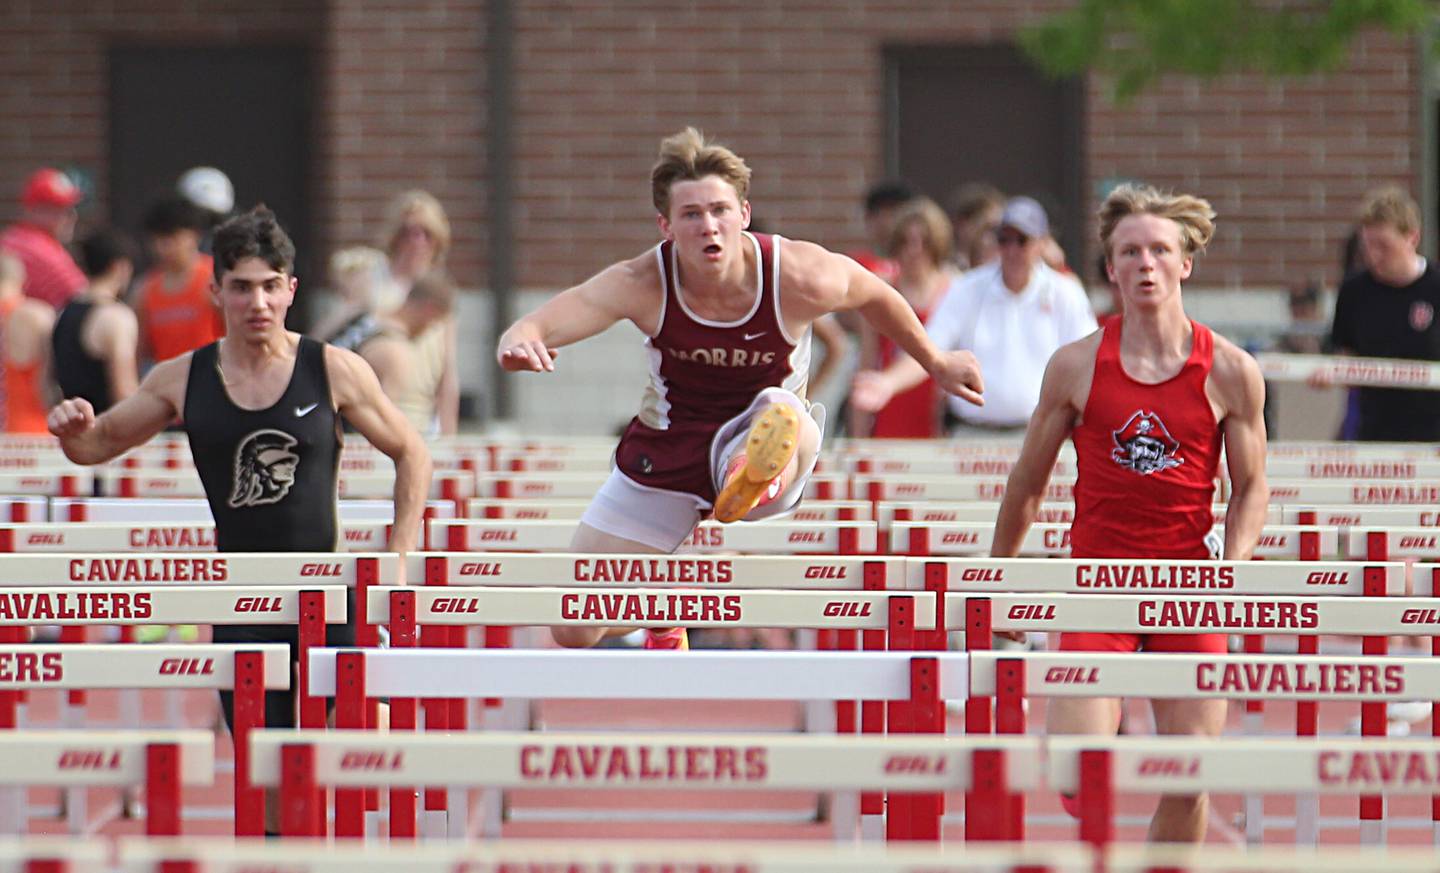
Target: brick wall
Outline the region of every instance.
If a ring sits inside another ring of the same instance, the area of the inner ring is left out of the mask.
[[[859,241],[858,197],[882,164],[881,50],[884,45],[1004,40],[1017,25],[1064,2],[736,0],[722,14],[699,2],[642,3],[635,0],[515,0],[517,256],[521,286],[552,289],[569,283],[655,239],[645,180],[658,138],[690,122],[731,143],[755,165],[755,214],[786,233],[845,248]],[[485,273],[485,5],[483,0],[208,0],[14,1],[0,5],[0,119],[0,192],[15,192],[28,170],[44,161],[94,167],[100,196],[95,215],[106,214],[106,46],[117,42],[234,43],[306,35],[321,51],[318,233],[326,247],[374,241],[386,199],[409,186],[429,187],[448,205],[457,231],[451,267],[466,285],[483,285]],[[1126,108],[1110,104],[1106,82],[1092,81],[1087,119],[1087,191],[1109,178],[1140,178],[1197,191],[1213,199],[1222,216],[1220,235],[1197,280],[1209,285],[1279,285],[1309,274],[1332,279],[1346,221],[1363,190],[1383,180],[1417,185],[1416,54],[1411,43],[1376,33],[1359,40],[1349,68],[1334,75],[1275,83],[1237,75],[1209,83],[1167,81]],[[13,198],[0,195],[0,218],[11,217]]]
[[[106,50],[112,45],[185,45],[240,44],[301,37],[323,30],[324,5],[318,0],[67,0],[6,0],[0,7],[0,137],[0,221],[14,217],[16,197],[28,174],[40,165],[72,165],[92,170],[98,198],[85,213],[99,222],[107,218],[107,89]]]

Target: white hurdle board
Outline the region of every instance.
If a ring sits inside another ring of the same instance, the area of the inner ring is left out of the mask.
[[[737,556],[622,554],[522,554],[499,552],[436,552],[407,554],[406,578],[416,585],[427,579],[427,564],[444,561],[445,584],[452,586],[493,586],[516,587],[568,585],[584,586],[657,585],[734,589],[744,588],[850,590],[865,587],[866,567],[878,568],[890,590],[906,586],[905,559],[885,556]]]
[[[149,644],[67,645],[0,644],[0,690],[64,688],[73,689],[202,688],[231,689],[234,685],[234,654],[252,651],[262,653],[264,688],[276,691],[290,688],[291,674],[288,644],[250,644],[210,644],[162,645]]]
[[[55,522],[76,522],[214,523],[207,501],[201,498],[60,498],[51,498],[49,520]],[[387,500],[342,499],[338,501],[338,516],[341,522],[391,521],[394,514],[393,501]],[[452,500],[427,501],[425,513],[432,517],[454,517],[455,509]]]
[[[925,556],[983,556],[989,553],[995,526],[993,522],[945,523],[896,521],[891,526],[890,546],[892,553]],[[1340,535],[1338,529],[1290,525],[1267,525],[1259,535],[1254,553],[1256,558],[1294,560],[1300,557],[1302,532],[1315,535],[1318,555],[1332,557],[1339,556]],[[1070,549],[1070,524],[1031,524],[1022,539],[1018,555],[1026,557],[1051,555],[1068,556]],[[1223,537],[1223,525],[1213,529]]]
[[[781,521],[758,524],[722,524],[706,520],[699,524],[676,552],[688,554],[712,554],[737,551],[751,554],[840,553],[848,531],[854,553],[874,553],[876,543],[876,525],[869,521],[812,523]],[[578,525],[574,521],[495,520],[491,519],[435,519],[429,523],[430,541],[436,547],[454,550],[525,551],[548,552],[568,551]]]
[[[214,736],[212,732],[192,730],[153,731],[44,731],[28,730],[0,732],[0,783],[8,785],[85,786],[93,785],[114,786],[142,784],[146,776],[146,748],[156,744],[175,744],[180,752],[180,780],[182,785],[211,785],[214,773]]]
[[[589,505],[589,499],[472,498],[467,505],[467,517],[480,519],[547,520],[579,520]],[[782,521],[799,522],[815,522],[853,520],[861,521],[872,520],[872,505],[870,501],[850,500],[805,500],[791,512],[774,522],[768,519],[757,523],[762,524]]]
[[[1170,594],[1189,592],[1200,595],[1363,595],[1365,568],[1384,573],[1386,595],[1404,594],[1404,564],[1399,562],[1348,563],[1301,561],[1196,561],[1148,559],[972,558],[915,558],[907,561],[908,588],[923,590],[927,565],[941,563],[948,569],[950,592],[959,594],[1037,592],[1076,592],[1083,595],[1119,596],[1142,591]],[[1390,597],[1365,599],[1386,600]]]
[[[1296,503],[1374,505],[1397,505],[1440,504],[1440,480],[1357,480],[1285,479],[1276,478],[1268,481],[1271,502],[1288,505]]]
[[[316,784],[337,787],[482,785],[501,789],[552,787],[620,788],[777,789],[928,791],[971,788],[971,753],[977,750],[1003,750],[1006,754],[1008,788],[1025,791],[1043,784],[1039,737],[963,737],[908,739],[897,735],[832,737],[765,734],[647,734],[497,732],[436,734],[342,730],[260,730],[252,732],[251,778],[255,785],[280,785],[280,750],[289,743],[314,747]],[[911,762],[923,757],[927,767],[895,766],[898,761]]]
[[[612,699],[620,695],[650,699],[815,700],[908,700],[911,693],[911,661],[918,656],[939,659],[940,698],[963,699],[969,695],[969,655],[962,653],[914,652],[695,651],[683,658],[666,657],[664,653],[614,650],[396,649],[363,649],[366,694],[371,697],[467,697]],[[312,648],[309,655],[311,694],[335,697],[337,657],[345,649]]]
[[[270,624],[299,622],[301,615],[300,599],[293,583],[287,588],[271,586],[174,583],[112,583],[106,586],[28,587],[0,586],[0,626],[23,626],[51,624],[64,626],[163,624]],[[347,589],[338,585],[316,584],[303,587],[323,593],[326,624],[339,624],[347,622]]]
[[[1440,660],[1423,657],[1220,655],[1165,653],[1157,656],[1093,652],[1042,652],[1008,653],[971,651],[969,688],[974,696],[996,695],[996,667],[1001,660],[1021,660],[1024,665],[1024,694],[1039,697],[1119,697],[1195,699],[1393,701],[1413,699],[1440,700]]]
[[[207,522],[183,523],[64,522],[66,523],[0,524],[0,552],[123,552],[127,551],[214,552],[216,547],[214,525]],[[386,521],[341,522],[340,543],[347,551],[378,551],[385,549],[389,525]]]
[[[374,562],[382,581],[394,581],[399,569],[399,556],[392,552],[352,553],[310,552],[198,554],[194,553],[72,553],[0,554],[0,579],[8,586],[29,586],[141,584],[162,585],[205,585],[217,583],[262,587],[276,585],[335,585],[353,587],[358,585],[361,559]]]
[[[1440,365],[1426,361],[1362,357],[1261,353],[1255,356],[1266,380],[1303,383],[1318,375],[1323,375],[1332,385],[1402,388],[1417,390],[1440,390]]]
[[[881,630],[889,627],[889,602],[896,591],[825,591],[749,589],[640,588],[474,587],[459,589],[436,586],[413,587],[373,586],[368,589],[367,619],[377,624],[390,622],[392,592],[414,592],[417,625],[572,626],[614,627],[623,625],[845,629]],[[914,629],[935,630],[935,594],[928,592],[905,592],[915,600]]]

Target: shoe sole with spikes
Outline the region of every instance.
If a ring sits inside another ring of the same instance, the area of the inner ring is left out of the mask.
[[[757,504],[775,479],[781,475],[797,451],[800,422],[798,412],[788,404],[774,403],[761,412],[752,424],[745,445],[746,462],[739,472],[730,478],[716,499],[713,517],[719,522],[732,522],[744,518]]]

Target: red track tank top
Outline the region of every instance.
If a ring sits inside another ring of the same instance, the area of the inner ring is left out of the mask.
[[[927,376],[922,383],[896,395],[874,416],[871,438],[907,438],[926,439],[940,436],[939,406],[940,392],[933,378]],[[893,362],[899,350],[894,342],[881,334],[879,338],[879,353],[881,370]],[[927,307],[914,310],[922,323],[927,323],[932,310]]]
[[[1073,557],[1138,557],[1202,559],[1210,556],[1203,539],[1213,524],[1211,509],[1222,441],[1220,430],[1204,388],[1213,363],[1213,335],[1206,326],[1193,322],[1192,351],[1178,374],[1159,384],[1140,383],[1125,373],[1120,357],[1121,317],[1105,322],[1081,425],[1071,434],[1077,454],[1076,510],[1071,532]]]
[[[650,378],[640,412],[627,428],[615,455],[618,468],[633,480],[652,487],[694,493],[708,500],[714,498],[708,468],[709,443],[719,426],[743,412],[762,389],[781,385],[804,398],[809,366],[809,333],[795,341],[787,334],[780,316],[779,287],[781,237],[764,234],[745,234],[745,243],[755,247],[758,273],[753,302],[747,314],[735,322],[714,322],[694,314],[685,304],[672,243],[664,242],[655,248],[664,296],[657,333],[645,342],[650,361]]]

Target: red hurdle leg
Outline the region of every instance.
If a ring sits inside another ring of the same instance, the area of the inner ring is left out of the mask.
[[[181,763],[179,746],[173,744],[151,744],[146,747],[146,792],[147,812],[145,828],[145,836],[178,836],[181,832]]]
[[[252,729],[264,727],[264,657],[261,652],[236,652],[234,663],[233,704],[233,725],[235,832],[236,836],[262,836],[264,832],[265,804],[265,791],[253,786],[250,779],[250,738]]]
[[[365,725],[365,655],[361,652],[342,652],[336,658],[336,727],[342,729],[363,729]],[[360,838],[364,835],[365,788],[335,788],[335,835],[339,837]]]
[[[18,707],[22,699],[22,692],[7,690],[0,690],[0,730],[16,729],[18,722]],[[22,643],[26,641],[26,628],[13,626],[0,628],[0,643]]]
[[[917,647],[933,651],[944,651],[948,649],[948,630],[946,618],[946,599],[945,595],[948,591],[948,565],[942,562],[926,562],[924,580],[925,590],[935,592],[935,629],[931,631],[917,631]]]
[[[1318,701],[1297,701],[1296,710],[1296,735],[1312,737],[1318,735]],[[1320,539],[1317,531],[1302,531],[1300,535],[1300,559],[1306,561],[1320,561]],[[1298,636],[1298,655],[1318,655],[1319,636],[1311,634]],[[1301,513],[1301,524],[1315,524],[1315,513]]]
[[[32,859],[25,861],[23,869],[25,873],[67,873],[69,866],[67,862],[59,859]]]
[[[306,837],[319,836],[317,822],[321,812],[317,809],[318,788],[315,775],[314,747],[307,744],[287,744],[281,747],[281,781],[280,794],[282,835],[290,837]]]
[[[378,627],[368,620],[368,594],[371,588],[381,583],[379,576],[379,561],[374,558],[359,558],[356,563],[355,614],[351,620],[356,630],[356,642],[360,647],[374,648],[379,646]],[[379,700],[369,698],[365,703],[365,727],[375,731],[379,726]],[[379,810],[379,791],[368,787],[365,791],[366,810]]]
[[[1082,750],[1079,755],[1079,776],[1078,797],[1080,809],[1079,840],[1100,849],[1113,841],[1113,822],[1114,800],[1111,754],[1108,750]]]
[[[1387,705],[1383,702],[1373,703],[1365,702],[1361,704],[1362,736],[1384,737],[1388,735]],[[1359,816],[1363,828],[1366,821],[1381,822],[1384,817],[1384,795],[1362,795],[1359,804]],[[1363,597],[1385,597],[1385,570],[1381,567],[1366,566],[1364,570]],[[1383,531],[1369,535],[1368,560],[1388,560],[1388,546]],[[1367,636],[1362,638],[1362,654],[1367,655],[1385,655],[1388,651],[1388,638],[1384,636]]]
[[[971,756],[972,777],[966,800],[965,841],[1005,841],[1008,830],[1008,806],[1004,798],[1007,792],[1004,761],[1001,751],[994,749],[976,749]]]
[[[860,702],[860,729],[863,734],[881,734],[886,732],[886,707],[883,701],[867,700]],[[885,812],[883,792],[871,792],[860,793],[860,811],[862,815],[881,815]],[[867,651],[883,651],[887,647],[886,630],[865,630],[861,632],[863,649]],[[871,572],[871,564],[867,563],[862,583],[865,590],[885,590],[886,580],[883,571]]]
[[[1025,694],[1025,662],[1018,658],[1008,658],[998,661],[996,669],[996,734],[1023,735],[1026,731],[1026,718],[1023,705]],[[1002,799],[1008,806],[1006,828],[1003,839],[1024,840],[1025,799],[1022,793],[1017,792]]]
[[[425,731],[448,731],[450,727],[450,705],[446,698],[424,698],[421,703],[425,714]],[[448,560],[442,557],[427,557],[425,561],[425,586],[444,586],[448,584]],[[446,647],[449,643],[451,627],[431,624],[420,628],[420,646],[428,648]],[[423,807],[427,811],[443,811],[447,809],[446,791],[440,787],[426,787]]]
[[[1440,739],[1440,703],[1432,703],[1432,736]],[[1440,598],[1440,569],[1432,569],[1431,575],[1430,596]],[[1432,795],[1432,822],[1440,828],[1440,794]],[[1432,657],[1440,656],[1440,636],[1432,636],[1431,641]]]
[[[940,681],[938,658],[912,658],[910,665],[911,694],[909,702],[912,708],[914,733],[922,734],[942,734],[944,729],[943,706],[939,693]],[[911,801],[911,815],[910,838],[915,840],[940,841],[944,794],[942,790],[913,795]]]
[[[300,616],[297,647],[299,686],[299,724],[301,728],[322,729],[326,727],[326,703],[324,698],[311,695],[309,676],[309,653],[311,649],[324,646],[327,619],[323,592],[308,590],[300,592]],[[328,828],[326,809],[326,797],[324,789],[319,789],[315,801],[319,824],[315,835],[323,836]]]
[[[889,597],[888,641],[890,650],[910,651],[914,650],[914,597],[905,595]],[[911,829],[915,795],[911,792],[890,791],[886,798],[886,840],[909,840],[914,838]],[[911,734],[915,730],[914,709],[909,699],[889,701],[887,720],[889,734]]]
[[[391,647],[399,649],[414,648],[416,644],[415,609],[415,596],[413,591],[395,591],[390,594],[390,615]],[[411,786],[399,786],[390,788],[390,838],[414,839],[416,835],[416,805],[415,788]],[[414,731],[417,726],[416,699],[392,697],[390,705],[392,731]]]
[[[966,599],[966,651],[987,651],[991,648],[992,628],[991,601],[989,597],[971,597]],[[978,734],[989,734],[991,730],[991,702],[990,698],[971,695],[966,701],[965,712],[965,733]]]

